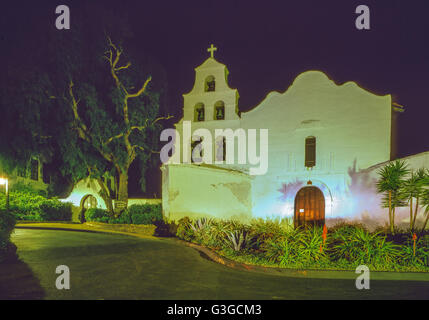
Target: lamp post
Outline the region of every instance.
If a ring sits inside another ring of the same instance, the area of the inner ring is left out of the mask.
[[[6,210],[9,210],[9,196],[8,179],[6,178],[0,178],[0,185],[5,185],[6,197]]]

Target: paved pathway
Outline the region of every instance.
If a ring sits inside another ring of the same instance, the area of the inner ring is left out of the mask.
[[[12,239],[17,246],[20,262],[0,265],[0,298],[61,299],[417,299],[429,299],[429,281],[397,281],[371,280],[371,290],[356,290],[353,279],[323,279],[295,278],[236,270],[202,258],[196,250],[179,244],[170,239],[141,239],[129,236],[71,231],[16,229]],[[71,290],[56,290],[55,285],[55,268],[59,265],[68,265],[71,273]]]

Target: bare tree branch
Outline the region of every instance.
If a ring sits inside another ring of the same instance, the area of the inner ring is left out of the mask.
[[[127,98],[132,98],[140,96],[146,89],[146,88],[148,84],[151,80],[152,79],[150,75],[143,85],[141,89],[137,92],[133,94],[129,94],[128,93]]]

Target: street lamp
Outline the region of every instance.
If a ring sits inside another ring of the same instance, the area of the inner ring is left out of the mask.
[[[0,185],[5,185],[6,197],[6,210],[9,210],[9,196],[8,179],[6,178],[0,178]]]

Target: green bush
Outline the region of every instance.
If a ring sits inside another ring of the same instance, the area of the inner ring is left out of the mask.
[[[293,228],[288,219],[265,219],[259,218],[251,221],[250,228],[250,235],[252,238],[254,250],[259,251],[263,251],[266,246],[268,242],[280,237]]]
[[[194,238],[194,233],[190,225],[192,222],[189,217],[183,217],[178,221],[176,235],[178,238],[187,241],[192,241]]]
[[[15,215],[18,220],[23,216],[32,215],[40,215],[41,211],[40,206],[46,199],[45,197],[27,192],[16,191],[18,192],[10,192],[9,199],[9,207],[11,212]],[[6,209],[6,197],[4,193],[0,193],[0,208]]]
[[[152,224],[156,221],[162,221],[163,219],[162,212],[162,208],[160,204],[133,204],[128,208],[128,212],[132,221],[128,223],[137,224],[143,224],[147,225]]]
[[[55,198],[48,199],[38,194],[32,193],[28,191],[15,191],[10,193],[9,198],[9,210],[15,217],[18,220],[47,221],[70,221],[72,214],[72,203],[64,203]],[[6,196],[2,193],[0,196],[0,208],[6,209]]]
[[[246,225],[236,221],[228,221],[203,218],[192,220],[187,216],[178,221],[176,236],[181,239],[199,244],[217,250],[223,254],[240,262],[254,263],[273,266],[278,265],[291,268],[329,268],[352,269],[359,265],[364,264],[376,270],[421,270],[429,267],[429,234],[417,240],[415,254],[412,239],[407,235],[403,235],[396,243],[387,240],[387,236],[378,232],[370,232],[361,224],[339,224],[329,229],[324,243],[323,236],[323,229],[319,227],[303,228],[294,228],[289,221],[257,219]]]
[[[49,199],[40,204],[39,207],[41,211],[40,213],[40,217],[42,221],[71,221],[72,213],[72,203],[64,203],[56,199]]]
[[[152,224],[157,221],[162,221],[162,213],[160,205],[152,205],[147,204],[143,205],[132,205],[127,209],[125,210],[117,217],[110,216],[107,210],[96,208],[91,208],[85,211],[85,220],[87,221],[108,223],[111,224],[143,224],[147,225]]]
[[[10,242],[10,236],[14,228],[16,221],[14,216],[10,213],[4,210],[0,210],[0,254],[5,252]]]
[[[194,242],[205,246],[217,249],[231,249],[234,251],[241,251],[250,247],[251,239],[248,227],[240,222],[234,221],[215,220],[206,218],[200,218],[193,221],[186,216],[178,221],[177,231],[176,235],[181,239]]]
[[[329,258],[326,251],[326,244],[323,246],[322,232],[322,228],[314,227],[315,228],[299,229],[290,229],[286,231],[279,237],[268,240],[263,250],[263,254],[266,259],[271,262],[276,262],[283,266],[303,267],[318,266],[320,267],[329,264]]]
[[[425,236],[417,240],[414,249],[414,242],[411,235],[410,235],[402,246],[400,246],[401,258],[401,264],[409,266],[429,266],[429,246],[428,239],[429,241],[429,236]]]
[[[385,241],[387,237],[377,232],[371,233],[362,228],[353,226],[343,227],[336,230],[331,234],[331,255],[334,260],[345,260],[352,265],[356,266],[363,264],[379,267],[390,267],[395,268],[399,263],[401,255],[400,250],[400,246],[396,245],[389,241]]]
[[[119,216],[120,217],[110,217],[108,221],[108,223],[113,224],[130,224],[132,223],[131,216],[128,210],[124,210]]]
[[[101,222],[105,223],[109,222],[110,217],[111,218],[107,210],[102,209],[98,208],[90,208],[85,211],[85,220],[89,222]]]

